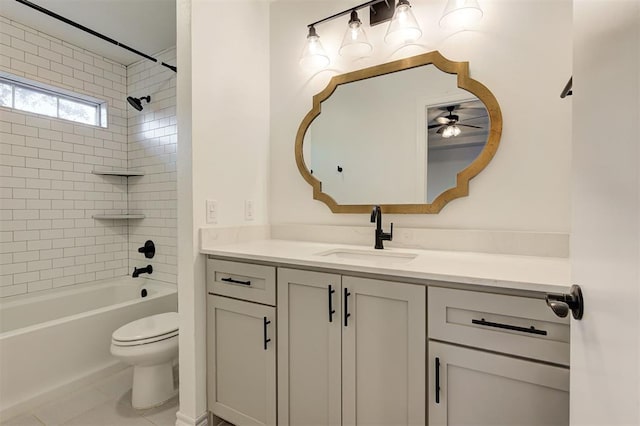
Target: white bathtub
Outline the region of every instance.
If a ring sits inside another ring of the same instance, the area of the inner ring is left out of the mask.
[[[117,328],[133,320],[153,314],[177,310],[177,286],[143,278],[124,277],[119,279],[98,282],[89,285],[75,286],[0,299],[0,421],[14,416],[30,406],[57,392],[68,391],[106,373],[124,367],[110,353],[111,334]],[[147,291],[147,297],[140,297],[143,289]]]

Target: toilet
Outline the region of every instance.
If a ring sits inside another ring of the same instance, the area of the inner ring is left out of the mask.
[[[139,319],[122,326],[113,332],[111,344],[111,354],[133,367],[132,406],[137,409],[144,409],[157,406],[167,401],[177,394],[178,390],[174,384],[173,365],[178,356],[178,312],[167,312]]]

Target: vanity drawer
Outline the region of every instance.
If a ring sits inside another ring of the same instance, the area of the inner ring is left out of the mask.
[[[542,299],[503,295],[436,287],[428,287],[428,337],[432,339],[500,352],[569,366],[570,347],[570,331],[569,318],[558,318]]]
[[[264,304],[275,306],[276,294],[276,267],[213,259],[208,258],[207,261],[207,291],[211,293]]]

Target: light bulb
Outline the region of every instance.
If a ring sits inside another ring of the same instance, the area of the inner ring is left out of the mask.
[[[483,12],[479,5],[478,0],[448,0],[444,11],[439,23],[441,27],[455,29],[464,29],[477,22],[482,18]]]
[[[448,138],[458,136],[461,132],[460,128],[455,125],[451,125],[446,127],[442,133],[442,137],[444,138]]]
[[[313,26],[309,26],[309,31],[299,64],[304,68],[310,70],[314,70],[326,68],[330,62],[328,55],[327,55]]]
[[[388,28],[385,37],[385,42],[392,44],[412,43],[419,39],[422,35],[422,32],[412,11],[411,6],[408,0],[399,0]]]
[[[342,43],[339,51],[339,55],[356,58],[367,56],[374,50],[368,40],[361,21],[358,16],[355,10],[351,12],[351,17],[348,23],[348,27],[344,35]]]

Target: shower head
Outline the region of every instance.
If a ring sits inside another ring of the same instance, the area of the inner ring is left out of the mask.
[[[148,104],[150,102],[151,98],[150,96],[144,96],[139,98],[135,98],[131,96],[127,97],[127,100],[131,106],[132,106],[138,111],[142,111],[143,107],[141,101],[145,99]]]

